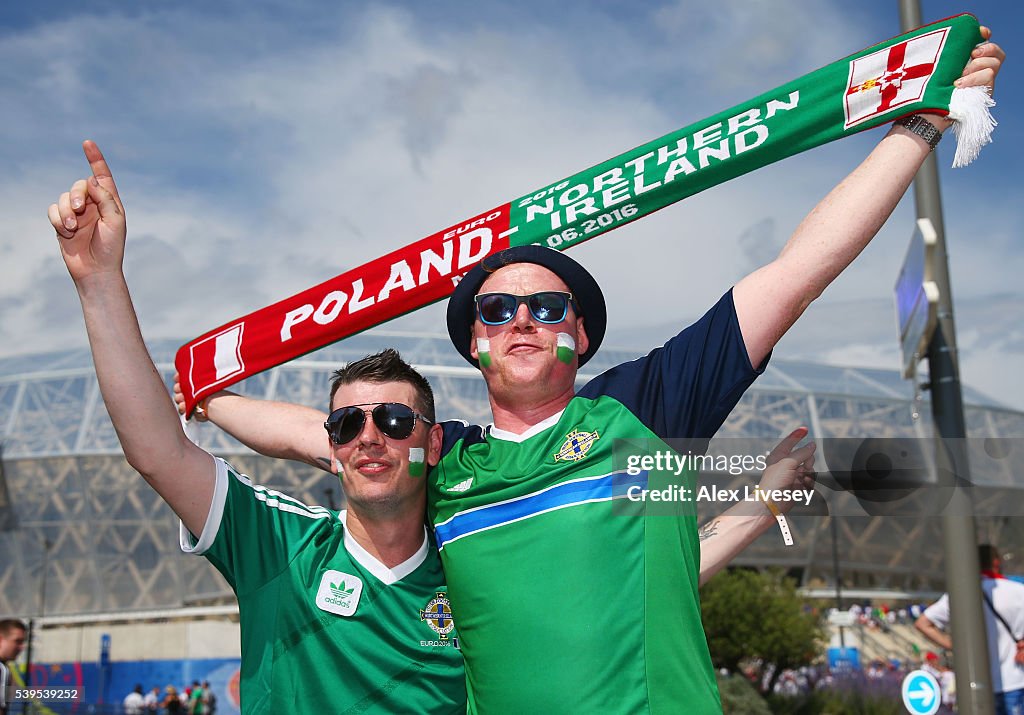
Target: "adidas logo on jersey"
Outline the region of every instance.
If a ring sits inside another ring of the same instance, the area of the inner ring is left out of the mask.
[[[362,591],[363,583],[358,577],[335,570],[328,570],[323,574],[316,597],[316,604],[319,609],[342,616],[351,616],[355,611]]]

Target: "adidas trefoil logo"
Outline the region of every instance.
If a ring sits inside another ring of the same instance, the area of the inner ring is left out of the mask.
[[[339,584],[330,584],[330,589],[336,598],[345,598],[349,596],[353,593],[354,587],[346,589],[344,580]]]
[[[326,612],[342,616],[350,616],[356,612],[363,585],[362,581],[358,577],[336,570],[329,570],[323,573],[315,601],[317,607]]]

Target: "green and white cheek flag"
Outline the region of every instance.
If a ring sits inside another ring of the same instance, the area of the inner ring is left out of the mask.
[[[425,450],[422,448],[409,448],[409,472],[412,477],[420,477],[424,476],[426,470],[425,455]]]
[[[489,346],[489,339],[485,338],[477,338],[476,343],[478,354],[478,362],[482,368],[489,368],[492,364]]]
[[[488,255],[513,245],[538,244],[563,250],[605,233],[712,186],[825,143],[925,110],[954,118],[958,143],[954,167],[969,163],[989,139],[994,123],[987,109],[993,104],[983,89],[958,90],[953,87],[981,38],[976,18],[962,14],[916,30],[857,53],[711,117],[671,133],[562,180],[548,183],[291,297],[219,327],[180,347],[175,361],[189,414],[199,400],[240,380],[448,296],[462,275]]]

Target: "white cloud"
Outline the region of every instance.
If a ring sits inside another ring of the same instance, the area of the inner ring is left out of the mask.
[[[879,27],[896,19],[835,2],[727,2],[713,7],[682,0],[649,9],[569,4],[542,15],[484,4],[476,13],[435,14],[424,6],[337,7],[317,15],[301,4],[280,16],[238,5],[234,16],[177,5],[96,17],[71,4],[64,15],[0,37],[0,107],[9,139],[0,153],[8,170],[0,179],[9,214],[0,235],[0,354],[22,353],[84,342],[77,302],[46,225],[45,206],[87,169],[76,148],[86,135],[101,141],[122,188],[131,230],[127,270],[147,338],[193,336],[498,204],[708,115],[894,33]],[[592,269],[609,295],[611,329],[693,319],[747,270],[774,253],[808,210],[882,135],[880,129],[794,158],[712,190],[572,251]],[[1021,319],[1020,177],[999,181],[997,159],[950,177],[946,210],[957,298],[982,300],[996,290],[1007,294],[1004,312],[983,317],[1009,337]],[[811,313],[779,349],[801,357],[883,359],[892,321],[887,302],[914,218],[906,200],[872,246],[822,298],[828,316]],[[967,313],[962,321],[965,369],[995,376],[993,353],[1020,361],[1013,342],[974,339]],[[1015,131],[1011,98],[999,131]],[[862,312],[865,296],[879,297],[871,311]]]

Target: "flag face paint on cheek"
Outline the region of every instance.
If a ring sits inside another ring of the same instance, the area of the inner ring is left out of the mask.
[[[409,448],[409,472],[412,477],[422,477],[425,473],[425,457],[423,448]]]
[[[556,353],[559,360],[566,364],[570,364],[576,356],[576,345],[574,339],[568,333],[557,333],[557,344]]]
[[[476,345],[477,343],[478,358],[481,368],[486,368],[490,367],[492,363],[489,348],[489,340],[485,338],[477,338]]]

